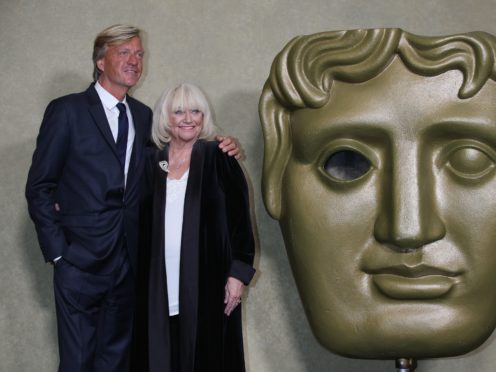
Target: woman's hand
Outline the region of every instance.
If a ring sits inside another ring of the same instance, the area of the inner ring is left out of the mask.
[[[245,285],[239,280],[233,277],[229,277],[226,284],[225,289],[225,296],[224,303],[226,304],[224,312],[228,317],[236,307],[241,303],[241,299],[244,289]]]

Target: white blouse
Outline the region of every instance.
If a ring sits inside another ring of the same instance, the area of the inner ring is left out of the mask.
[[[167,280],[167,284],[169,307],[169,315],[171,316],[179,314],[179,288],[180,266],[181,241],[183,221],[184,203],[188,177],[189,175],[189,168],[180,179],[167,178],[167,192],[165,212],[165,264]]]

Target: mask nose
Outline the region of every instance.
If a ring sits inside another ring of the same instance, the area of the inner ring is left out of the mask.
[[[431,162],[421,160],[418,147],[413,141],[407,144],[398,146],[394,149],[392,165],[388,172],[384,172],[382,183],[381,207],[374,227],[374,231],[376,240],[402,252],[406,252],[420,248],[444,237],[446,232],[444,224],[440,217],[437,209],[435,183]]]

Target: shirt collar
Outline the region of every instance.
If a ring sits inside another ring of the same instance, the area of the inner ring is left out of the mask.
[[[113,110],[116,106],[120,101],[116,99],[116,98],[101,86],[98,81],[95,84],[95,90],[96,90],[103,105],[109,110]],[[123,102],[127,107],[126,97],[125,95]]]

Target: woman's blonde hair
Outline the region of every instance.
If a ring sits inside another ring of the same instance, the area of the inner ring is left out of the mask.
[[[216,131],[216,128],[213,122],[212,115],[208,101],[205,95],[200,88],[195,85],[188,83],[182,83],[171,89],[164,91],[155,106],[153,114],[152,139],[156,146],[161,149],[171,140],[170,131],[169,114],[178,110],[188,110],[197,109],[203,113],[203,127],[199,137],[201,139],[212,139]]]

